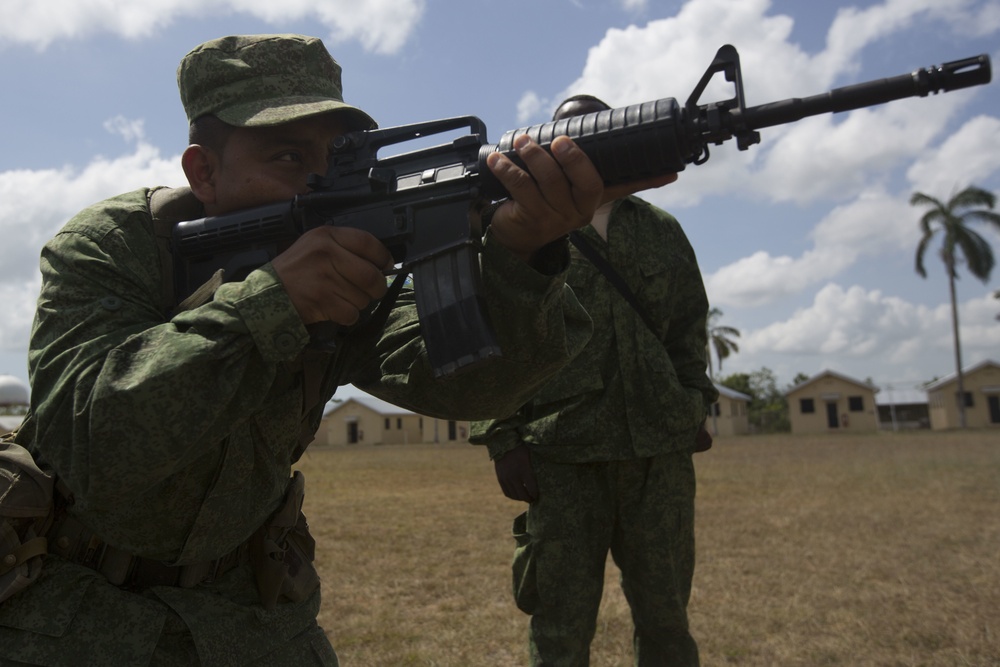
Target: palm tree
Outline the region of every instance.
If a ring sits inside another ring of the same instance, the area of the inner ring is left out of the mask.
[[[909,204],[930,207],[919,221],[922,237],[917,247],[915,265],[916,271],[921,277],[927,278],[923,260],[925,252],[933,238],[940,231],[944,234],[940,254],[948,275],[952,315],[952,322],[958,389],[959,426],[966,428],[964,380],[962,371],[961,352],[955,282],[958,277],[956,268],[958,263],[964,261],[972,275],[987,283],[995,261],[989,242],[968,226],[969,222],[981,222],[995,226],[1000,232],[1000,215],[992,210],[995,205],[995,194],[975,186],[969,186],[951,197],[946,203],[920,192],[913,193]]]
[[[711,365],[711,350],[714,349],[718,363],[719,370],[722,371],[722,361],[740,350],[733,338],[739,338],[741,334],[739,330],[728,326],[716,325],[716,321],[724,314],[720,309],[713,307],[708,313],[707,322],[708,342],[709,348],[708,353],[710,378],[712,374]]]
[[[731,354],[739,351],[738,344],[732,339],[740,337],[740,331],[732,327],[716,325],[716,321],[724,314],[720,309],[714,307],[708,312],[707,321],[707,332],[706,355],[710,379],[714,382],[714,378],[712,370],[712,359],[711,350],[714,348],[721,373],[723,359],[728,358]],[[714,407],[712,411],[713,427],[713,434],[717,435],[717,418]]]

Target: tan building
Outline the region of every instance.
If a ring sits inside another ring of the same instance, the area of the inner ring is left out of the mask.
[[[965,404],[966,426],[970,428],[1000,428],[1000,363],[989,359],[963,371],[963,384]],[[957,398],[957,374],[953,374],[926,386],[930,417],[931,428],[937,430],[956,428],[960,426]]]
[[[314,441],[314,446],[341,446],[359,444],[383,445],[387,444],[454,443],[468,443],[469,423],[437,419],[420,415],[369,395],[350,397],[330,408],[324,416]]]
[[[826,370],[791,388],[785,394],[788,403],[790,424],[792,433],[823,433],[876,431],[879,427],[878,416],[875,400],[876,387],[830,370]]]
[[[719,400],[712,407],[712,411],[707,420],[708,429],[715,435],[744,435],[749,433],[748,407],[752,397],[732,389],[716,383],[715,387],[720,392]]]

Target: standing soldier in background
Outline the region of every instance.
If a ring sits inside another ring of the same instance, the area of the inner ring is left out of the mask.
[[[633,615],[636,665],[689,667],[699,664],[697,646],[688,629],[687,606],[693,577],[695,476],[691,454],[712,445],[703,421],[718,395],[706,373],[706,321],[708,304],[695,254],[675,218],[638,198],[628,196],[600,207],[588,227],[575,233],[574,244],[596,252],[612,269],[602,268],[574,251],[567,281],[594,320],[594,333],[586,349],[511,418],[473,423],[471,442],[486,445],[505,496],[530,503],[514,521],[513,589],[517,606],[530,616],[530,655],[532,666],[582,667],[588,664],[603,589],[605,566],[609,550],[621,571],[621,584]],[[569,98],[556,109],[554,121],[611,108],[602,101],[587,95]],[[630,294],[624,298],[607,275],[612,270],[620,276]]]

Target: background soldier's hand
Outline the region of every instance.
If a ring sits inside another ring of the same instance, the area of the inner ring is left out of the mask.
[[[710,449],[713,443],[713,438],[707,429],[704,422],[702,423],[697,434],[696,433],[694,452],[701,452]]]
[[[538,498],[538,487],[536,478],[532,467],[530,451],[526,445],[522,444],[494,460],[496,475],[501,488],[505,496],[514,500],[532,502]]]

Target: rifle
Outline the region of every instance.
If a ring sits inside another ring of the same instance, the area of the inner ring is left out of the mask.
[[[509,196],[485,164],[490,153],[500,152],[521,165],[513,148],[514,138],[525,133],[546,149],[557,136],[568,135],[589,157],[608,186],[684,170],[687,164],[699,165],[709,160],[709,147],[735,138],[741,151],[761,141],[758,130],[819,114],[846,111],[896,100],[985,84],[991,80],[990,59],[985,54],[894,77],[844,87],[807,98],[794,98],[749,108],[745,106],[739,55],[731,44],[719,48],[715,58],[683,106],[670,97],[509,131],[495,145],[487,142],[485,124],[474,115],[373,130],[346,133],[334,141],[326,174],[309,177],[310,192],[279,203],[178,224],[172,238],[176,295],[189,295],[222,268],[224,281],[242,280],[248,273],[274,258],[306,231],[320,225],[357,227],[373,234],[390,250],[401,275],[411,274],[420,327],[435,376],[445,376],[502,353],[486,314],[478,256],[483,229],[479,214],[483,203]],[[379,159],[382,148],[435,135],[469,130],[449,142]],[[705,104],[698,103],[707,85],[720,71],[736,89],[733,98]],[[385,312],[395,296],[382,299]],[[331,340],[329,327],[322,337]]]

